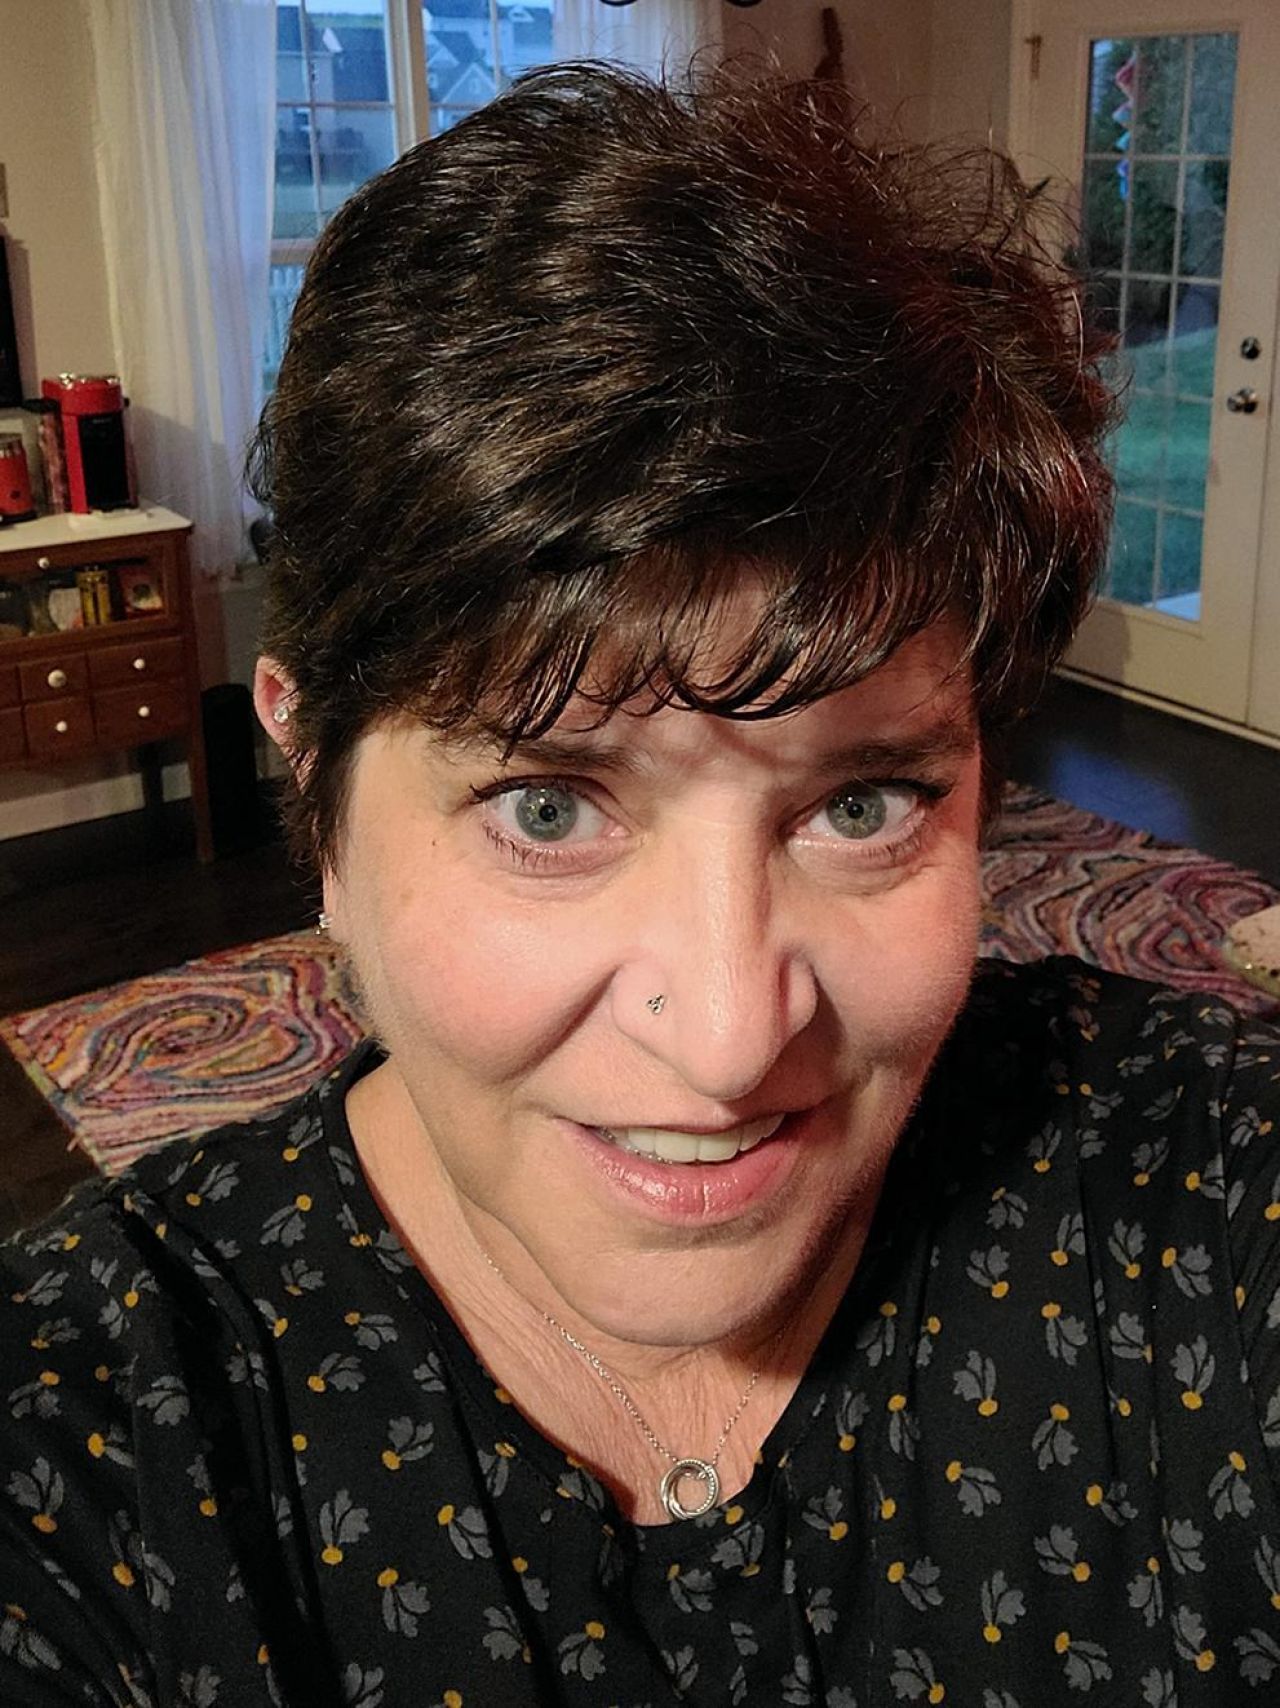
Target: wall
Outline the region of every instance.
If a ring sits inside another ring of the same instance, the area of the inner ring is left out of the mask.
[[[931,64],[934,69],[930,82],[928,129],[932,137],[961,139],[1007,146],[1009,109],[1009,58],[1012,0],[967,0],[960,6],[953,0],[934,0],[931,33]]]
[[[62,371],[109,372],[114,365],[89,118],[89,68],[79,0],[0,0],[0,158],[7,170],[9,217],[2,223],[12,277],[23,383],[28,392],[37,391],[39,378]],[[45,771],[0,771],[0,838],[129,809],[142,801],[137,779],[124,756]]]

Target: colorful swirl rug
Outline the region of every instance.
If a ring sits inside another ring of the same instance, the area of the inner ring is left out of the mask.
[[[175,968],[0,1020],[0,1034],[93,1162],[112,1174],[158,1142],[257,1115],[293,1096],[345,1054],[361,1030],[335,947],[310,932],[298,932],[190,961]],[[1015,961],[1068,951],[1094,964],[1180,986],[1213,990],[1249,1012],[1276,1012],[1277,1003],[1230,971],[1219,958],[1219,945],[1229,925],[1280,900],[1280,893],[1261,879],[1217,859],[1167,844],[1024,787],[1012,786],[983,862],[983,952]]]

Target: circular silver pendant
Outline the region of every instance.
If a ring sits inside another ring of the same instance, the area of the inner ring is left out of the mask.
[[[660,1486],[660,1495],[666,1509],[673,1519],[682,1520],[700,1517],[715,1506],[719,1498],[720,1486],[717,1471],[712,1464],[697,1458],[680,1458],[663,1476]],[[679,1498],[679,1486],[688,1477],[703,1484],[703,1493],[698,1505],[685,1506]]]

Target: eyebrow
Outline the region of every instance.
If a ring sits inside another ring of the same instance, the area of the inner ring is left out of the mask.
[[[947,718],[900,736],[855,741],[816,755],[808,770],[832,779],[882,777],[962,759],[971,753],[977,741],[976,727],[966,719]],[[544,767],[554,770],[582,770],[606,774],[637,774],[645,768],[633,745],[602,740],[595,732],[552,732],[518,742],[505,763],[507,768]]]

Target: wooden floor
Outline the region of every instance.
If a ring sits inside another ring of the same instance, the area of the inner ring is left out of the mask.
[[[179,806],[158,834],[139,814],[0,843],[0,896],[6,925],[0,936],[0,1014],[34,1006],[310,923],[317,898],[290,867],[277,837],[268,832],[259,845],[200,867],[190,853],[191,832]],[[1134,705],[1076,684],[1059,680],[1013,744],[1009,773],[1073,803],[1261,873],[1280,886],[1280,753]],[[68,1148],[66,1131],[6,1050],[0,1045],[0,1232],[35,1218],[58,1201],[69,1184],[93,1171],[82,1155]]]

